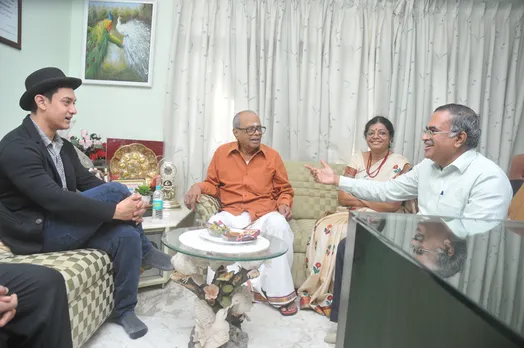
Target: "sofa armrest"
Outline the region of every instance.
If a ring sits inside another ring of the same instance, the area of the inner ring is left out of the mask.
[[[202,225],[209,220],[209,218],[217,213],[221,210],[221,206],[220,201],[216,198],[212,197],[212,196],[204,194],[200,196],[200,203],[197,203],[195,207],[195,215],[196,221],[198,225]]]

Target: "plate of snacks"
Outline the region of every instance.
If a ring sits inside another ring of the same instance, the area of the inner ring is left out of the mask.
[[[256,229],[244,229],[230,228],[228,227],[220,221],[206,224],[206,230],[202,230],[202,233],[200,234],[201,238],[218,243],[225,244],[241,244],[250,243],[257,240],[257,238],[260,234],[260,230]]]

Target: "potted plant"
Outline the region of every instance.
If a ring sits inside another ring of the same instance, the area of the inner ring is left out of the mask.
[[[151,198],[152,194],[151,188],[146,184],[144,183],[136,188],[135,191],[135,192],[140,194],[141,196],[142,194],[142,200],[148,204],[151,202]]]

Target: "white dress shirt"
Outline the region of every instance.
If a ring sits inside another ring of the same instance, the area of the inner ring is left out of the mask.
[[[512,198],[512,189],[508,178],[501,168],[493,162],[472,149],[464,153],[453,162],[443,169],[431,160],[425,159],[409,172],[387,182],[381,182],[369,180],[359,180],[341,176],[338,188],[364,200],[385,202],[394,201],[403,201],[418,198],[419,214],[475,219],[507,219],[509,206]]]

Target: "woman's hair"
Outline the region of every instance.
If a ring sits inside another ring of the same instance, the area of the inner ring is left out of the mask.
[[[386,117],[380,116],[375,116],[365,124],[364,137],[367,138],[367,134],[371,126],[377,124],[382,124],[385,126],[389,133],[391,143],[393,142],[394,136],[394,128],[392,124]]]

